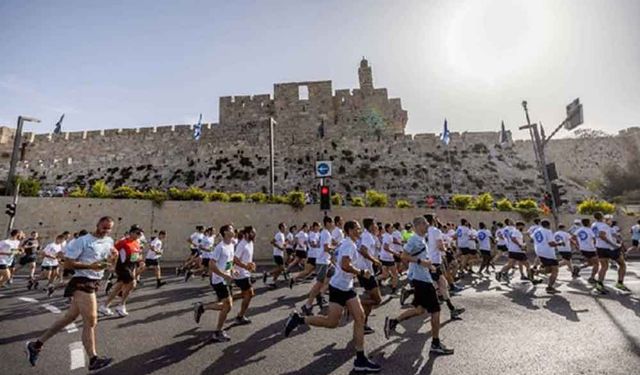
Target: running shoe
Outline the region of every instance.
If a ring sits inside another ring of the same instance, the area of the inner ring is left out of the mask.
[[[107,283],[107,284],[105,288],[105,294],[108,295],[110,291],[113,286],[113,283],[109,280]]]
[[[367,358],[365,357],[360,359],[356,357],[354,361],[353,368],[354,372],[380,372],[381,370],[381,366],[371,361]]]
[[[500,282],[502,278],[502,272],[497,272],[495,275],[495,277],[496,281]]]
[[[53,294],[55,290],[55,287],[53,285],[49,285],[51,286],[48,286],[47,291],[47,297],[50,298]]]
[[[456,308],[452,310],[451,309],[450,315],[451,313],[451,319],[454,320],[461,320],[460,315],[466,311],[464,308]]]
[[[251,320],[250,320],[244,316],[239,316],[237,317],[236,317],[235,321],[237,325],[247,325],[252,323]]]
[[[268,274],[267,272],[264,272],[263,277],[262,279],[264,284],[266,284],[267,280]]]
[[[437,344],[432,343],[430,349],[430,353],[436,354],[439,355],[450,355],[454,354],[454,350],[448,348],[443,344],[441,342]]]
[[[305,316],[312,316],[313,314],[313,307],[307,307],[305,303],[301,308],[302,311]]]
[[[590,284],[594,284],[598,281],[595,278],[591,277],[586,281]]]
[[[32,289],[34,284],[33,281],[34,280],[29,279],[27,287],[28,290],[31,290]]]
[[[121,317],[125,317],[129,315],[126,309],[126,307],[125,305],[121,305],[115,308],[115,312]]]
[[[181,267],[176,267],[175,271],[176,277],[180,276],[181,271]]]
[[[364,334],[366,335],[375,333],[375,330],[373,329],[369,326],[365,324],[364,329]]]
[[[203,304],[200,302],[199,302],[195,304],[194,309],[194,319],[197,324],[199,324],[201,317],[205,310]]]
[[[38,360],[39,355],[41,349],[37,349],[35,346],[35,342],[31,341],[29,341],[28,343],[27,341],[25,348],[27,355],[27,359],[28,359],[31,366],[35,366]]]
[[[625,292],[629,292],[632,291],[628,288],[622,283],[619,282],[615,284],[615,288]]]
[[[191,270],[187,270],[185,276],[184,280],[186,283],[190,279],[193,274]]]
[[[394,319],[388,318],[390,317],[385,317],[384,332],[385,338],[388,339],[390,338],[391,334],[395,332],[395,329],[398,323],[398,321]]]
[[[603,284],[599,282],[596,282],[595,287],[595,291],[601,294],[605,294],[607,293],[606,289],[605,289]]]
[[[554,294],[561,293],[558,290],[551,286],[546,288],[546,292],[550,294]]]
[[[572,275],[573,278],[578,278],[580,273],[580,268],[578,266],[574,266],[573,268]]]
[[[230,336],[227,335],[226,331],[215,331],[211,339],[214,342],[227,342],[231,340]]]
[[[33,284],[33,289],[36,290],[38,289],[39,285],[39,284],[38,280],[35,280]]]
[[[114,312],[108,307],[104,305],[100,305],[98,309],[98,312],[106,316],[110,316],[114,315]]]
[[[287,320],[284,333],[285,337],[288,337],[293,330],[297,327],[304,322],[304,318],[297,312],[293,311]]]
[[[289,281],[289,288],[292,289],[294,284],[294,280],[292,277]]]
[[[113,359],[112,358],[104,357],[94,357],[90,362],[89,367],[89,371],[95,371],[104,368],[108,366],[112,363]]]
[[[319,295],[316,296],[316,303],[321,310],[326,302],[326,301],[323,297],[323,296],[319,294]]]

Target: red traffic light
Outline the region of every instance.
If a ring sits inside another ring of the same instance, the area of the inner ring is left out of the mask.
[[[322,186],[320,191],[321,195],[329,195],[329,187],[327,186]]]

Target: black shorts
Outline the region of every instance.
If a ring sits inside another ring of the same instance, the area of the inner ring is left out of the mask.
[[[289,256],[293,255],[294,253],[294,249],[290,248],[286,248],[288,249],[285,249],[286,254]]]
[[[194,256],[200,256],[200,250],[198,249],[191,248],[190,251],[191,251],[191,255]]]
[[[149,267],[158,266],[158,259],[145,259],[145,266]]]
[[[344,307],[348,301],[354,298],[357,298],[357,295],[353,289],[348,291],[344,291],[329,285],[329,303],[336,303]]]
[[[632,246],[634,246],[635,247],[640,245],[640,241],[634,239],[633,241],[632,239]]]
[[[93,294],[99,289],[100,285],[100,280],[91,279],[84,277],[72,277],[64,291],[64,297],[72,297],[75,291],[81,291],[86,293]]]
[[[392,261],[389,261],[381,260],[382,265],[386,267],[392,267],[396,265],[396,262]]]
[[[376,288],[378,288],[378,284],[376,280],[375,276],[372,275],[367,278],[358,275],[358,279],[359,285],[365,289],[367,291],[372,290]]]
[[[538,257],[540,260],[541,264],[545,267],[558,266],[559,264],[557,259],[554,259],[542,257]]]
[[[11,266],[9,265],[1,264],[0,266],[0,270],[4,270],[9,268]]]
[[[560,255],[562,259],[567,260],[571,260],[572,258],[572,253],[570,252],[559,252],[559,256]]]
[[[508,258],[511,259],[513,259],[517,261],[527,261],[527,257],[525,253],[515,252],[509,252],[508,254]]]
[[[296,250],[295,255],[298,258],[302,259],[306,259],[307,257],[307,252],[303,250]]]
[[[461,254],[464,255],[475,255],[477,254],[477,250],[468,248],[460,248]]]
[[[32,263],[35,263],[36,261],[36,256],[34,255],[25,255],[20,258],[19,263],[22,266]]]
[[[273,259],[276,265],[281,266],[285,265],[284,264],[284,260],[282,256],[273,256]]]
[[[316,263],[316,258],[312,257],[309,257],[306,259],[306,263],[310,265],[315,267]]]
[[[229,298],[231,294],[229,288],[230,290],[230,286],[227,285],[223,282],[222,282],[215,284],[211,284],[217,297],[219,301]]]
[[[445,254],[446,262],[449,263],[453,263],[455,260],[455,254],[454,256],[453,252],[447,251]]]
[[[582,254],[584,258],[589,259],[590,259],[597,256],[597,255],[596,251],[587,251],[581,250],[581,254]]]
[[[434,272],[429,271],[434,282],[437,282],[442,274],[443,274],[443,268],[441,264],[433,264],[434,268],[435,266],[436,271]]]
[[[393,255],[394,261],[396,263],[401,263],[402,261],[400,257],[401,256],[395,255]]]
[[[436,292],[435,288],[432,283],[425,282],[417,280],[411,280],[411,284],[414,289],[414,296],[412,304],[415,308],[419,306],[425,309],[430,313],[440,312],[440,306]]]
[[[57,265],[52,265],[50,266],[42,265],[41,268],[42,271],[51,271],[56,270],[60,267]]]
[[[120,263],[116,267],[115,271],[117,276],[117,281],[127,284],[133,282],[134,278],[135,264],[128,264],[124,265]]]
[[[599,258],[618,260],[620,257],[620,248],[616,249],[611,249],[597,248],[597,254]]]
[[[497,250],[504,252],[509,250],[508,249],[506,245],[497,245]]]
[[[247,277],[248,278],[237,279],[233,280],[237,287],[238,287],[243,291],[250,290],[252,287],[252,285],[249,278]]]
[[[491,250],[482,250],[481,248],[480,252],[483,257],[491,257]]]
[[[210,259],[211,258],[202,258],[202,265],[207,268],[209,267]]]

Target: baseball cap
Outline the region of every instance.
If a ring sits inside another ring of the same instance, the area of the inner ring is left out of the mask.
[[[144,233],[143,229],[139,226],[139,225],[135,224],[131,226],[129,230],[130,234],[132,232],[137,232]]]

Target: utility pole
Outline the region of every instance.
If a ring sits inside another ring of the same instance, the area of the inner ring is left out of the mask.
[[[269,172],[270,182],[269,180],[270,186],[270,197],[273,198],[275,193],[274,190],[275,181],[274,172],[274,125],[278,123],[271,117],[269,119],[269,145],[270,165]]]
[[[21,116],[18,117],[16,132],[15,132],[13,148],[11,157],[10,166],[7,178],[5,191],[5,195],[11,195],[14,193],[13,188],[17,163],[19,159],[19,153],[22,141],[23,122],[35,122],[37,123],[42,122],[38,119],[29,117]]]
[[[20,184],[19,181],[16,185],[12,203],[14,211],[14,215],[10,215],[10,217],[5,238],[9,237],[14,225],[15,217],[17,214],[17,205],[19,197]],[[6,206],[9,207],[9,205]]]

